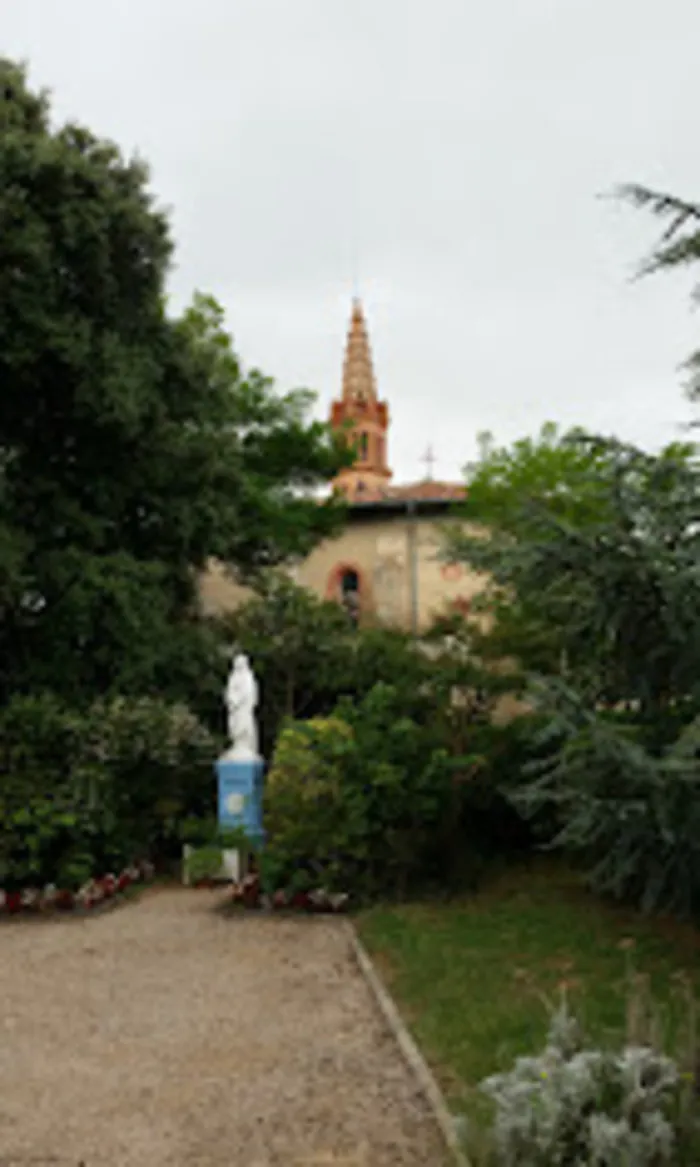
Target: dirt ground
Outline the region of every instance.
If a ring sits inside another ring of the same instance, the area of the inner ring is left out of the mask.
[[[330,1165],[349,1167],[443,1167],[445,1159],[440,1139],[418,1087],[384,1025],[352,955],[343,923],[330,918],[282,918],[253,915],[226,916],[219,910],[222,893],[169,889],[145,893],[142,899],[94,919],[39,923],[10,922],[0,930],[0,1166],[59,1164],[89,1167],[254,1167]]]

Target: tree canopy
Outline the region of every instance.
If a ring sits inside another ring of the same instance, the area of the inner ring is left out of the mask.
[[[551,844],[585,856],[594,886],[616,895],[635,898],[647,907],[662,906],[697,914],[700,896],[697,835],[700,711],[697,663],[700,652],[700,526],[700,463],[693,443],[674,443],[655,455],[614,439],[546,426],[538,436],[502,450],[483,440],[480,460],[469,469],[469,488],[462,514],[472,526],[453,535],[446,553],[483,571],[488,581],[482,603],[491,619],[479,639],[483,657],[515,659],[526,682],[533,710],[533,759],[511,796],[517,806],[540,821]]]
[[[313,490],[328,480],[347,457],[327,427],[309,419],[311,394],[299,391],[280,395],[261,372],[244,369],[225,330],[223,312],[211,297],[199,295],[179,319],[168,315],[166,282],[174,250],[168,223],[150,188],[147,166],[78,125],[53,126],[48,95],[31,91],[23,68],[0,61],[0,359],[0,692],[48,687],[80,700],[97,690],[148,691],[170,675],[184,638],[198,636],[197,575],[214,556],[242,576],[304,553],[338,526],[343,513],[335,501],[319,502]]]
[[[601,438],[576,430],[561,434],[554,426],[545,426],[537,439],[519,441],[508,451],[483,442],[481,460],[469,469],[464,517],[489,533],[460,531],[451,539],[449,554],[489,574],[484,604],[494,619],[486,638],[494,653],[519,657],[530,670],[574,677],[595,702],[637,701],[659,707],[694,688],[700,636],[696,615],[700,601],[700,531],[696,522],[700,478],[694,448],[690,443],[675,443],[656,456],[614,439]]]

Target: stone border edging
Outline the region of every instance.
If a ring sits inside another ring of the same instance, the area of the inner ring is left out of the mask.
[[[447,1147],[457,1167],[471,1167],[456,1131],[453,1117],[450,1113],[441,1090],[431,1070],[402,1019],[394,1002],[384,986],[352,922],[348,920],[346,924],[353,953],[383,1017],[411,1071],[417,1078]]]

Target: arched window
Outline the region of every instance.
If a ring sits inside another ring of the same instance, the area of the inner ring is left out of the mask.
[[[326,598],[339,604],[347,614],[353,626],[358,626],[361,617],[371,603],[371,596],[366,578],[360,565],[349,562],[339,562],[331,571],[327,579],[326,588]]]
[[[360,436],[359,453],[360,459],[363,461],[367,461],[369,444],[368,435],[366,432],[362,432]]]
[[[358,573],[353,568],[346,568],[340,578],[340,598],[342,606],[346,611],[353,625],[357,625],[359,619],[360,605],[360,585]]]

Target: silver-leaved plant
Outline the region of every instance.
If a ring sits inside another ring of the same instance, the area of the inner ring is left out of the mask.
[[[487,1078],[480,1086],[496,1105],[493,1133],[495,1160],[499,1167],[666,1167],[676,1162],[676,1134],[672,1115],[681,1077],[675,1061],[651,1048],[629,1045],[620,1052],[585,1048],[579,1026],[564,1002],[553,1016],[545,1048],[539,1057],[518,1058],[512,1071]]]

